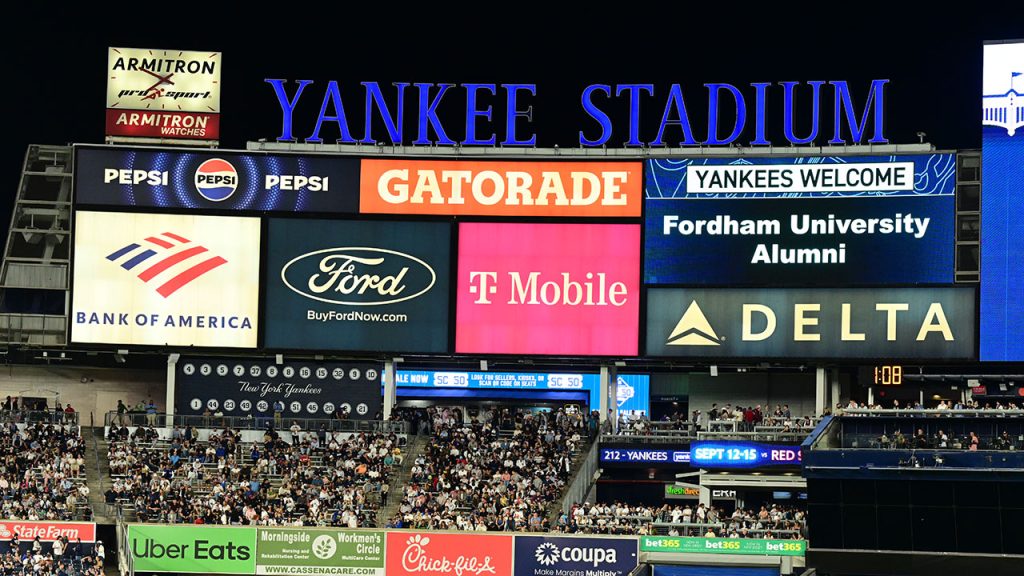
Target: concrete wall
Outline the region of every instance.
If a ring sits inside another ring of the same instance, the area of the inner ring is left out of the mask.
[[[726,404],[748,406],[761,405],[763,409],[788,404],[793,415],[809,415],[815,412],[815,375],[812,369],[805,373],[779,374],[753,373],[724,373],[714,377],[707,374],[691,374],[689,380],[689,411],[700,410],[705,414],[715,402],[720,408]]]
[[[94,413],[97,425],[102,425],[104,412],[116,409],[117,400],[121,399],[130,406],[150,398],[154,400],[160,411],[164,411],[166,391],[166,370],[129,370],[41,366],[19,366],[9,365],[0,368],[0,402],[8,396],[23,396],[44,397],[48,399],[48,405],[52,408],[57,394],[62,405],[71,404],[80,415],[82,425],[89,425],[89,412]]]

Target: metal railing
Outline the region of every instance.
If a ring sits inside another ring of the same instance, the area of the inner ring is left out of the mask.
[[[79,425],[80,416],[78,412],[67,413],[62,411],[48,410],[0,410],[0,420],[4,423],[45,423],[57,425]]]
[[[948,417],[964,417],[968,416],[977,417],[990,417],[994,418],[1007,417],[1024,417],[1024,410],[996,409],[882,409],[848,408],[842,410],[841,416],[886,416],[929,417],[933,416]]]
[[[567,488],[564,495],[561,508],[563,513],[569,514],[574,503],[584,502],[592,484],[596,481],[596,475],[598,468],[598,460],[599,442],[595,439],[591,444],[574,478]]]
[[[296,422],[303,431],[318,431],[322,427],[328,432],[368,432],[408,434],[408,423],[404,421],[350,420],[312,418],[283,418],[276,419],[272,416],[255,416],[177,415],[170,416],[164,413],[149,414],[135,412],[119,413],[109,410],[104,416],[104,427],[113,425],[132,427],[141,426],[159,428],[174,426],[200,428],[231,428],[237,430],[264,430],[271,426],[280,432],[286,431]]]

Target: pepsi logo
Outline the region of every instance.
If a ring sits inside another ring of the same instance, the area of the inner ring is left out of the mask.
[[[198,192],[203,198],[215,202],[221,202],[232,196],[238,185],[238,174],[234,166],[225,160],[216,158],[204,161],[197,169],[195,175],[195,185]]]

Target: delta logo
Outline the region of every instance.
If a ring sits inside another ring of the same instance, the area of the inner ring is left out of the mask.
[[[147,284],[153,283],[156,292],[166,299],[179,290],[200,277],[229,262],[222,257],[210,254],[207,248],[173,232],[164,232],[146,238],[142,241],[128,244],[106,256],[107,260],[132,273],[138,271],[137,278]]]
[[[666,345],[673,346],[721,346],[721,340],[698,305],[695,299],[690,304],[670,334]]]
[[[219,158],[213,158],[203,162],[196,170],[194,180],[197,191],[204,198],[213,202],[220,202],[226,200],[232,196],[236,189],[239,181],[237,170],[230,162]]]

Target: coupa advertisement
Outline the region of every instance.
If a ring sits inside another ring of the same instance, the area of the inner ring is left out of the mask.
[[[77,343],[252,348],[256,346],[259,282],[260,221],[256,218],[153,214],[134,214],[78,211],[75,216],[74,265],[72,299],[71,340]]]
[[[383,406],[379,383],[383,365],[372,362],[287,362],[281,365],[268,361],[222,358],[182,357],[176,365],[176,413],[185,415],[212,414],[222,413],[227,416],[273,416],[279,409],[283,418],[333,418],[338,411],[348,414],[349,419],[366,420],[375,418]]]
[[[514,576],[626,576],[638,565],[638,541],[634,538],[595,538],[573,537],[517,536],[515,540],[515,561]]]
[[[458,353],[591,355],[632,356],[637,353],[640,229],[639,225],[595,224],[545,224],[461,223],[459,230],[456,347]]]
[[[838,358],[971,359],[975,354],[975,287],[970,287],[920,288],[775,289],[653,288],[647,291],[647,324],[646,352],[648,356],[717,358],[736,357],[773,358]]]
[[[268,348],[287,349],[424,352],[446,352],[448,348],[448,326],[450,227],[448,223],[361,221],[292,220],[270,220],[266,270],[265,343]]]
[[[193,151],[77,146],[75,162],[75,200],[78,205],[216,210],[346,213],[358,213],[359,159],[333,156],[240,153],[221,151]]]
[[[951,283],[953,279],[956,157],[952,153],[907,156],[657,159],[646,163],[644,274],[646,284],[768,285],[773,286]]]

